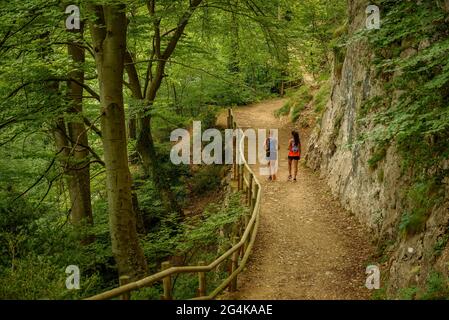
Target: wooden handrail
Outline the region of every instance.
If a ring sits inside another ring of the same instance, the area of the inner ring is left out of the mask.
[[[261,198],[261,186],[256,176],[248,164],[244,156],[244,135],[239,142],[234,146],[238,148],[238,152],[243,155],[243,170],[239,171],[239,165],[233,165],[236,180],[240,181],[242,175],[242,180],[248,189],[253,187],[245,176],[245,171],[251,176],[256,189],[255,203],[252,206],[252,199],[248,199],[249,207],[254,207],[244,232],[239,242],[234,245],[222,255],[208,265],[201,264],[197,266],[186,266],[170,267],[162,271],[144,278],[140,280],[132,282],[88,298],[85,300],[103,300],[110,299],[121,296],[129,296],[130,292],[138,290],[145,287],[148,287],[159,281],[166,281],[166,283],[170,283],[171,276],[183,273],[198,273],[202,280],[200,294],[203,294],[205,283],[204,273],[209,272],[216,268],[222,263],[231,257],[243,247],[245,251],[239,264],[237,253],[237,266],[221,284],[208,295],[198,297],[193,300],[209,300],[214,299],[229,286],[233,281],[236,283],[237,276],[244,268],[249,258],[256,238],[259,222],[259,217]],[[239,128],[234,120],[234,115],[232,109],[228,109],[227,127],[231,129]],[[170,292],[166,297],[171,297]],[[249,192],[250,198],[252,193]]]

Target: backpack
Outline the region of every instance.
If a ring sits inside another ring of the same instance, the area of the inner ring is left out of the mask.
[[[292,152],[295,153],[299,152],[299,144],[297,145],[296,146],[294,142],[292,142]]]

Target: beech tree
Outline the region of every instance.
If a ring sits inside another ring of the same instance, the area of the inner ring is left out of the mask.
[[[120,275],[126,275],[134,279],[143,276],[147,270],[146,262],[137,236],[136,225],[136,219],[133,209],[131,186],[132,182],[128,165],[128,159],[126,127],[123,97],[123,79],[126,48],[126,38],[127,24],[124,4],[110,4],[102,6],[89,6],[95,18],[90,24],[100,89],[101,124],[106,173],[106,183],[109,211],[109,220],[112,245],[112,249]]]

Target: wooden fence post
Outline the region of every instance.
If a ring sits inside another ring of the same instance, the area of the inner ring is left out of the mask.
[[[241,179],[242,175],[241,168],[238,164],[237,168],[238,172],[237,179],[237,190],[240,191],[241,191]]]
[[[240,146],[240,141],[237,140],[238,137],[235,134],[235,130],[237,129],[237,125],[233,118],[232,128],[234,131],[233,135],[234,147],[233,151],[234,161],[234,165],[235,171],[238,171],[239,162]],[[238,180],[238,175],[233,177],[236,178],[234,179]]]
[[[254,187],[254,191],[252,197],[251,196],[250,210],[251,214],[254,210],[255,206],[258,192],[258,188],[259,188],[257,184],[255,184]]]
[[[164,300],[172,300],[172,280],[170,275],[163,279],[163,288],[164,292],[162,298]],[[171,263],[168,261],[161,263],[162,271],[169,269],[171,267]]]
[[[241,188],[242,192],[244,190],[245,180],[246,168],[244,164],[242,164],[244,163],[240,164],[241,178],[240,182],[241,184]]]
[[[206,279],[205,272],[199,272],[198,275],[199,282],[198,293],[198,297],[202,297],[206,295]],[[205,264],[205,262],[204,261],[200,261],[199,264],[200,266],[204,266]]]
[[[122,275],[124,276],[120,276],[119,281],[119,285],[122,286],[123,286],[129,283],[130,281],[130,277],[126,275]],[[130,292],[125,292],[127,293],[122,294],[120,298],[122,299],[120,300],[130,300]]]
[[[236,271],[238,267],[239,251],[237,250],[232,254],[231,263],[231,275]],[[237,276],[231,281],[229,289],[230,291],[231,292],[235,292],[237,289]],[[234,245],[238,243],[238,238],[236,237],[234,237],[233,241]]]
[[[247,195],[247,205],[250,206],[251,206],[253,189],[253,174],[251,173],[249,173],[249,183]]]

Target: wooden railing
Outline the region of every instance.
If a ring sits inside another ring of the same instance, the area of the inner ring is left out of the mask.
[[[162,263],[161,271],[145,278],[134,282],[128,283],[128,277],[121,277],[120,282],[121,286],[117,288],[104,292],[89,298],[86,300],[105,300],[119,297],[124,300],[129,300],[131,292],[143,288],[152,286],[155,282],[162,282],[163,286],[163,295],[161,298],[165,300],[171,300],[173,296],[173,289],[172,282],[173,276],[184,273],[196,273],[198,276],[198,296],[193,300],[207,300],[214,299],[228,287],[230,292],[237,291],[237,276],[242,271],[246,264],[251,252],[256,238],[259,222],[259,217],[261,198],[261,187],[257,178],[252,170],[247,163],[245,157],[243,157],[243,163],[238,165],[237,161],[233,161],[233,179],[236,180],[238,190],[244,192],[246,196],[246,203],[250,209],[250,214],[243,217],[241,224],[243,233],[240,238],[234,237],[234,245],[222,255],[208,265],[202,264],[195,266],[176,266],[172,267],[169,262]],[[206,273],[215,271],[223,263],[231,259],[231,267],[228,276],[210,293],[206,292]],[[227,123],[227,127],[235,130],[239,128],[236,124],[232,110],[228,108]],[[239,142],[234,139],[234,150],[238,150],[240,154],[244,155],[244,135]]]

